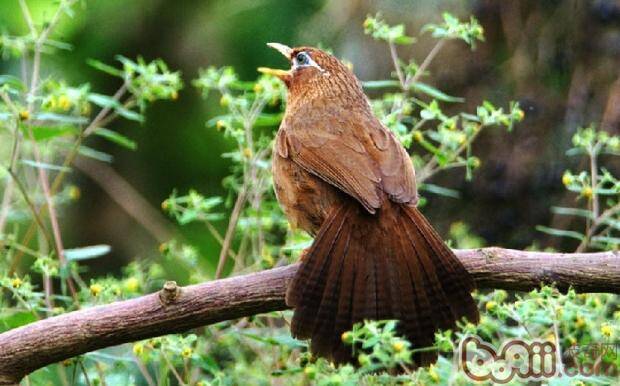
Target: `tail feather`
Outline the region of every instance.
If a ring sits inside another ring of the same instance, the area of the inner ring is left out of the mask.
[[[311,337],[317,317],[317,310],[320,304],[327,282],[327,276],[326,271],[328,266],[333,260],[331,252],[339,238],[346,216],[342,213],[346,208],[341,207],[336,210],[333,216],[326,220],[325,231],[319,234],[305,258],[306,263],[302,263],[300,268],[287,292],[287,304],[295,308],[295,317],[292,322],[291,329],[296,337],[304,339]]]
[[[416,209],[406,208],[406,211],[412,222],[418,229],[419,234],[424,238],[434,253],[432,256],[437,260],[434,264],[439,278],[445,293],[453,295],[447,298],[451,307],[455,312],[458,318],[466,317],[470,321],[474,323],[478,323],[478,311],[476,305],[473,301],[462,301],[463,298],[471,299],[470,293],[474,290],[475,286],[473,279],[466,270],[461,262],[456,258],[454,254],[443,242],[441,238],[422,214]]]
[[[410,270],[416,270],[421,272],[421,285],[425,293],[426,297],[429,303],[427,311],[430,311],[434,317],[432,319],[436,328],[445,329],[452,328],[457,317],[452,311],[448,299],[442,287],[440,280],[437,276],[436,269],[437,264],[430,255],[434,252],[415,226],[415,224],[407,223],[403,225],[406,238],[411,244],[414,251],[414,255],[417,260],[417,265],[409,259],[409,264]]]
[[[409,339],[416,348],[432,346],[436,329],[453,328],[459,318],[466,317],[472,321],[478,321],[478,312],[470,293],[474,286],[473,281],[463,266],[416,208],[389,202],[374,215],[368,214],[357,203],[348,203],[334,209],[321,228],[313,244],[302,261],[301,266],[287,292],[287,304],[295,309],[291,329],[293,336],[301,339],[312,338],[311,349],[313,353],[341,362],[352,361],[352,348],[341,341],[342,333],[351,329],[353,324],[368,319],[399,319],[399,331]],[[436,361],[437,352],[417,352],[414,356],[415,365],[425,365]]]

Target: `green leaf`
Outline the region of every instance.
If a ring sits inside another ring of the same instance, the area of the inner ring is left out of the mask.
[[[593,242],[599,242],[617,245],[620,245],[620,237],[600,236],[595,236],[591,238]]]
[[[400,45],[407,45],[412,44],[416,42],[416,39],[412,37],[402,35],[404,36],[397,36],[397,37],[393,39],[393,42]]]
[[[140,114],[125,107],[115,99],[109,96],[101,94],[96,93],[92,93],[88,95],[88,100],[93,103],[103,108],[107,108],[112,109],[118,113],[121,116],[127,119],[143,123],[145,118]]]
[[[56,165],[42,162],[38,162],[31,160],[26,159],[22,159],[20,162],[23,164],[36,168],[55,171],[71,172],[72,170],[71,168],[59,165]]]
[[[588,218],[591,219],[593,218],[593,215],[591,211],[584,209],[565,207],[552,207],[551,210],[554,213],[562,215],[570,215]]]
[[[19,91],[24,91],[27,89],[21,80],[21,79],[11,75],[0,75],[0,86],[7,85]]]
[[[110,155],[106,153],[96,150],[93,149],[89,147],[83,145],[79,147],[78,153],[84,156],[98,160],[104,162],[109,163],[113,161],[113,156]]]
[[[143,115],[134,111],[128,109],[122,106],[120,106],[115,110],[119,113],[118,114],[125,118],[129,120],[136,121],[142,123],[143,123],[145,119],[144,119]]]
[[[418,92],[431,96],[432,98],[447,102],[464,102],[465,98],[451,96],[427,84],[420,82],[416,82],[411,84],[410,88]]]
[[[95,134],[104,138],[121,146],[131,150],[137,150],[137,143],[121,134],[111,130],[104,128],[99,128],[95,130]]]
[[[32,126],[31,128],[33,136],[36,142],[48,140],[58,137],[78,134],[79,130],[74,126]],[[28,136],[28,130],[26,126],[20,124],[20,128],[24,135]]]
[[[395,80],[376,80],[374,81],[366,81],[362,82],[362,86],[365,88],[370,89],[391,88],[400,88],[401,86],[399,81]]]
[[[108,245],[96,245],[92,246],[70,249],[65,249],[64,253],[67,260],[72,261],[77,261],[91,259],[100,257],[107,254],[111,251],[111,247]]]
[[[33,119],[35,120],[56,122],[68,124],[84,124],[88,123],[88,119],[84,117],[46,112],[44,113],[34,114]]]
[[[545,233],[555,236],[562,237],[572,238],[577,240],[582,241],[584,237],[584,235],[578,232],[558,229],[548,227],[539,225],[540,226],[536,226],[536,230]]]
[[[90,93],[87,98],[90,102],[95,104],[100,107],[107,108],[115,108],[120,105],[118,101],[115,99],[109,96],[101,94],[95,93]]]
[[[263,127],[267,126],[267,127],[279,125],[283,117],[283,114],[269,114],[263,113],[259,115],[254,124],[257,127]]]
[[[456,190],[451,189],[439,186],[434,184],[424,183],[419,187],[423,190],[439,195],[454,198],[460,198],[460,192]]]
[[[243,332],[240,335],[257,341],[271,345],[278,346],[286,346],[290,348],[300,348],[308,346],[303,342],[296,339],[292,338],[289,334],[277,335],[270,337],[266,337],[255,334]]]
[[[0,332],[4,332],[33,322],[37,320],[35,316],[31,312],[27,311],[23,311],[13,312],[9,310],[0,313],[0,321],[2,321],[2,325],[0,328]]]
[[[95,59],[90,59],[90,58],[86,60],[87,64],[96,69],[103,72],[116,77],[123,77],[123,71]]]

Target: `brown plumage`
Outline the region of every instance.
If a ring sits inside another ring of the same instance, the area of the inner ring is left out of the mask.
[[[311,352],[340,362],[351,361],[351,347],[341,342],[341,335],[355,323],[368,319],[398,319],[400,330],[416,348],[433,345],[435,330],[455,327],[455,321],[463,317],[477,323],[478,311],[470,293],[474,287],[472,279],[454,255],[415,206],[418,200],[414,171],[410,158],[393,134],[375,117],[358,81],[351,71],[332,55],[311,47],[290,48],[277,43],[270,45],[285,55],[293,63],[290,71],[262,69],[281,78],[288,87],[287,109],[276,139],[273,161],[274,183],[277,197],[292,226],[299,227],[315,236],[314,244],[305,252],[299,271],[287,290],[286,301],[295,310],[290,331],[299,339],[311,339]],[[424,352],[413,357],[417,365],[426,365],[436,360],[436,353]]]

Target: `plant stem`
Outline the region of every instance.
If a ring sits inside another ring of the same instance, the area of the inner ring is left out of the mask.
[[[226,261],[226,257],[231,244],[240,215],[247,196],[247,187],[244,183],[238,195],[232,211],[222,247],[220,252],[218,264],[215,275],[215,279],[220,278]]]
[[[595,148],[592,152],[590,156],[590,168],[591,178],[592,200],[592,205],[593,217],[595,218],[599,217],[600,208],[599,203],[597,190],[598,180],[598,172],[597,159],[598,149]]]
[[[575,252],[578,253],[585,251],[590,241],[602,224],[608,219],[616,214],[620,213],[620,201],[618,203],[602,212],[600,216],[596,217],[592,222],[585,236],[578,247]]]
[[[399,60],[395,44],[391,41],[388,42],[389,45],[390,53],[397,76],[401,85],[401,88],[406,89],[406,81],[399,63]]]
[[[405,88],[409,89],[408,88],[411,83],[416,83],[423,74],[438,53],[443,47],[446,41],[442,39],[438,41],[431,51],[429,53],[412,78],[405,83]]]

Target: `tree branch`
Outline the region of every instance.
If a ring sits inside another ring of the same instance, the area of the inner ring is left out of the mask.
[[[44,366],[97,349],[171,333],[178,333],[200,326],[256,314],[286,309],[284,298],[287,283],[295,274],[298,264],[181,288],[169,281],[160,292],[133,299],[81,310],[46,319],[0,334],[0,385],[10,385],[18,383],[24,376]],[[496,288],[527,291],[539,287],[540,283],[555,283],[561,290],[572,286],[580,292],[603,292],[620,293],[620,252],[567,254],[521,251],[496,248],[486,248],[473,250],[455,250],[456,254],[476,281],[479,288]]]

